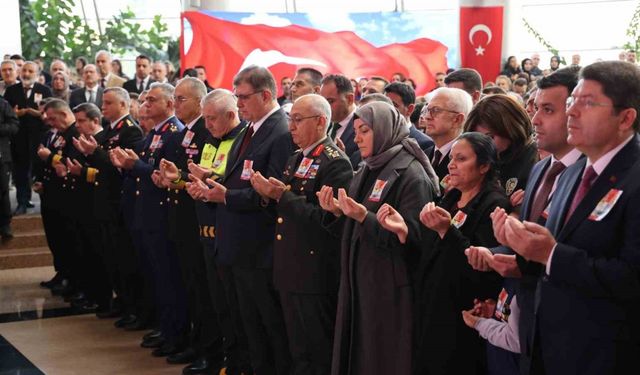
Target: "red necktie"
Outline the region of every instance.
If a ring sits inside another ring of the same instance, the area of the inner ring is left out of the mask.
[[[591,165],[586,170],[578,189],[573,199],[572,203],[568,212],[565,218],[566,223],[574,212],[576,208],[586,195],[594,182],[598,175],[595,171]]]
[[[238,155],[238,157],[241,157],[244,153],[250,142],[253,134],[254,133],[253,124],[249,124],[248,128],[242,141]]]
[[[547,205],[549,201],[549,197],[557,176],[566,168],[560,161],[555,161],[549,170],[533,202],[531,211],[530,212],[529,221],[533,222],[537,222],[537,221]]]

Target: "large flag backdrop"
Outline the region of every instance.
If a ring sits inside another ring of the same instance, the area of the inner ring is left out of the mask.
[[[184,44],[181,50],[181,67],[206,66],[209,83],[215,87],[232,88],[232,77],[243,67],[254,63],[268,67],[279,81],[284,76],[292,77],[298,67],[313,67],[324,73],[342,73],[352,78],[367,77],[377,75],[389,78],[396,72],[400,72],[417,82],[417,94],[423,94],[435,87],[434,74],[448,70],[447,58],[456,64],[458,34],[457,15],[454,11],[431,15],[435,21],[428,23],[426,12],[412,13],[372,13],[347,15],[347,21],[340,24],[336,20],[345,20],[344,16],[337,15],[331,20],[333,24],[323,28],[335,31],[323,31],[302,14],[257,15],[232,13],[184,12],[183,16]],[[445,41],[438,41],[424,37],[425,33],[438,35]],[[423,23],[429,24],[430,31]],[[353,31],[337,31],[347,29]]]

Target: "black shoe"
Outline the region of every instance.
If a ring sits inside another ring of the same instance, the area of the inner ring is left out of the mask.
[[[26,205],[18,205],[14,211],[13,214],[13,216],[17,216],[22,215],[27,213],[27,209]]]
[[[34,208],[35,206],[33,202],[29,201],[25,204],[26,208]]]
[[[70,283],[67,279],[63,279],[59,284],[52,287],[51,291],[53,295],[63,295],[61,296],[71,295],[75,290],[70,284]]]
[[[53,278],[47,281],[44,281],[40,282],[40,286],[44,288],[48,288],[50,289],[54,287],[55,285],[59,285],[62,281],[64,278],[61,273],[58,272]]]
[[[143,341],[140,346],[144,348],[160,348],[165,342],[165,341],[164,337],[160,336],[158,337],[152,338],[148,340],[143,340]]]
[[[158,347],[152,351],[152,355],[155,357],[164,357],[178,353],[182,350],[181,348],[175,345],[166,343],[159,347]]]
[[[127,331],[135,331],[146,330],[148,327],[148,323],[144,321],[141,319],[136,318],[136,320],[135,321],[125,325],[123,328]]]
[[[167,357],[166,360],[169,364],[187,364],[191,363],[196,360],[196,351],[192,348],[187,348],[185,350]]]
[[[143,340],[149,340],[149,339],[158,337],[162,335],[162,333],[159,329],[155,329],[143,336]]]
[[[0,234],[1,240],[4,244],[14,238],[13,232],[12,231],[10,225],[9,226],[8,224],[1,227],[0,228]]]
[[[224,367],[222,361],[218,362],[212,362],[205,358],[200,358],[182,370],[182,374],[185,375],[210,374],[218,374],[223,367]]]
[[[133,323],[133,322],[137,321],[137,319],[135,315],[128,315],[122,317],[122,318],[114,322],[114,326],[117,328],[122,328],[129,324]]]

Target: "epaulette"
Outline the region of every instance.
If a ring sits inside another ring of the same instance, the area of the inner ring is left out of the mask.
[[[134,126],[134,122],[129,118],[128,118],[124,120],[126,121],[125,122],[126,126]]]
[[[339,151],[335,148],[331,146],[328,145],[324,147],[324,152],[329,158],[330,159],[335,159],[340,157],[340,155]]]

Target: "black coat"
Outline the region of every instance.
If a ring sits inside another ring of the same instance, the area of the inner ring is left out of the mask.
[[[332,375],[383,374],[409,375],[411,368],[413,324],[412,320],[413,298],[411,276],[420,241],[418,215],[423,206],[434,199],[434,189],[431,185],[424,169],[414,156],[403,150],[383,167],[372,172],[365,165],[356,173],[349,189],[349,197],[365,197],[361,203],[369,210],[362,224],[350,219],[346,219],[342,241],[341,271],[332,368]],[[389,203],[403,216],[409,229],[409,237],[405,245],[401,245],[396,235],[382,228],[375,217],[382,203]],[[386,182],[378,201],[373,193],[375,183],[367,189],[366,182],[374,179]],[[334,217],[331,213],[325,217]]]
[[[288,159],[283,175],[283,182],[290,186],[290,190],[284,192],[277,206],[278,215],[274,248],[274,283],[276,288],[282,291],[301,293],[328,294],[337,295],[339,280],[339,255],[340,241],[339,232],[327,230],[322,224],[323,210],[319,205],[316,193],[324,185],[333,187],[335,192],[340,188],[347,188],[353,176],[353,170],[346,155],[327,137],[322,143],[313,150],[307,157],[313,160],[309,169],[303,177],[295,176],[302,159],[302,150],[297,151]]]
[[[79,88],[74,90],[70,93],[69,100],[69,104],[71,109],[75,108],[77,105],[89,102],[86,98],[86,93],[85,88]],[[94,104],[99,108],[101,108],[104,89],[98,86],[97,88],[96,97]]]
[[[13,157],[21,159],[21,161],[28,160],[34,155],[41,138],[47,130],[42,119],[38,116],[34,116],[27,114],[19,117],[20,125],[18,131],[14,136],[12,140],[12,147]],[[50,97],[52,93],[49,87],[35,82],[28,98],[25,96],[22,81],[6,88],[4,99],[14,108],[22,109],[27,108],[38,109],[38,104],[40,100]]]
[[[19,122],[17,117],[12,108],[6,100],[0,98],[0,162],[7,163],[12,162],[11,151],[11,137],[18,133]]]
[[[467,215],[466,220],[457,229],[453,224],[442,239],[434,232],[425,228],[425,232],[419,268],[416,279],[416,307],[415,311],[416,323],[414,370],[414,375],[481,374],[486,367],[483,342],[476,332],[464,324],[460,311],[472,309],[474,299],[496,298],[501,288],[501,278],[495,273],[475,271],[468,263],[464,251],[469,245],[491,247],[497,245],[489,215],[497,207],[509,208],[509,201],[500,187],[494,185],[483,188],[461,211]],[[451,212],[453,218],[460,192],[454,188],[444,196],[439,205]]]
[[[532,167],[539,160],[537,146],[532,142],[518,149],[510,148],[499,155],[498,169],[499,171],[499,180],[508,197],[517,190],[526,188],[527,180]]]
[[[140,91],[137,85],[137,78],[134,77],[133,79],[126,81],[123,85],[123,87],[127,92],[132,93],[138,93],[139,95]],[[155,82],[153,79],[149,78],[146,85],[145,84],[144,90],[148,90],[151,84]]]

